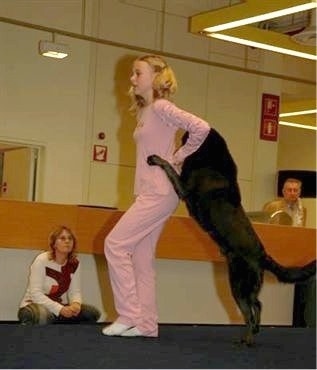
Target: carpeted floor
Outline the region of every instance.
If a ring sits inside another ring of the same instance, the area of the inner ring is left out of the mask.
[[[32,327],[22,326],[16,323],[0,323],[0,367],[9,369],[20,368],[70,368],[84,368],[88,369],[111,368],[127,368],[131,369],[144,368],[148,369],[163,368],[185,368],[223,369],[238,368],[243,369],[256,368],[279,369],[283,368],[310,369],[316,369],[316,336],[315,329],[283,327],[262,327],[257,339],[257,345],[251,348],[238,346],[233,342],[238,339],[244,327],[238,326],[191,325],[160,325],[160,337],[156,339],[146,338],[105,337],[101,333],[102,324],[90,325],[52,325],[44,327],[36,326]]]

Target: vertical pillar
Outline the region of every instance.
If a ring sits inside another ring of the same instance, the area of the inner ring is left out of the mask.
[[[260,133],[262,101],[262,94],[266,93],[280,96],[281,90],[281,80],[276,78],[264,77],[259,77],[258,90],[258,108],[257,123],[255,133],[255,152],[253,160],[252,189],[251,207],[255,211],[261,210],[265,203],[276,197],[276,183],[277,161],[278,141],[268,141],[260,139]],[[274,73],[281,73],[283,64],[283,57],[279,54],[276,53],[262,52],[262,55],[259,67],[262,70],[267,70],[274,71]]]

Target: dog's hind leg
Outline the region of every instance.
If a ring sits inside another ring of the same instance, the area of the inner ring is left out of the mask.
[[[250,346],[254,345],[254,335],[258,333],[260,328],[261,303],[257,298],[252,299],[248,301],[246,300],[237,300],[237,303],[246,321],[246,326],[247,326],[245,334],[241,337],[241,342],[246,344]]]
[[[171,164],[157,155],[152,155],[147,158],[147,163],[152,166],[156,165],[162,168],[165,172],[172,184],[176,192],[180,199],[184,199],[186,196],[186,192],[180,180],[180,177],[175,170],[171,165]]]
[[[260,326],[261,315],[262,305],[258,299],[257,297],[253,299],[253,311],[255,320],[253,328],[253,334],[257,334],[259,332]]]
[[[262,270],[257,268],[254,269],[250,268],[249,264],[242,258],[239,257],[229,262],[229,276],[232,293],[235,300],[243,316],[246,326],[246,332],[241,339],[241,342],[251,346],[254,344],[254,335],[258,333],[260,325],[261,309],[261,303],[258,299],[258,295],[262,284],[263,274]]]

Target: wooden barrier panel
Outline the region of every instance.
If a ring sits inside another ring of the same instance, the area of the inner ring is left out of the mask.
[[[122,211],[97,207],[4,200],[0,199],[0,247],[7,248],[38,249],[43,250],[47,249],[48,234],[58,225],[65,224],[75,232],[78,239],[78,252],[85,253],[103,254],[103,245],[105,237],[122,215]],[[162,258],[188,260],[196,260],[220,262],[224,260],[216,243],[189,217],[178,217],[174,216],[169,219],[160,238],[157,251],[157,257]],[[283,265],[288,266],[302,265],[316,258],[316,229],[253,223],[254,228],[263,243],[267,253]]]

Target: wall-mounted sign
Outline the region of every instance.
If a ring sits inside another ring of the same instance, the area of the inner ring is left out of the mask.
[[[93,160],[96,161],[106,162],[107,160],[107,146],[98,145],[94,145],[93,156]]]
[[[260,135],[260,139],[265,140],[273,141],[277,141],[278,135],[279,110],[279,100],[280,100],[279,96],[270,94],[265,94],[265,92],[262,96],[262,107],[261,120]]]

